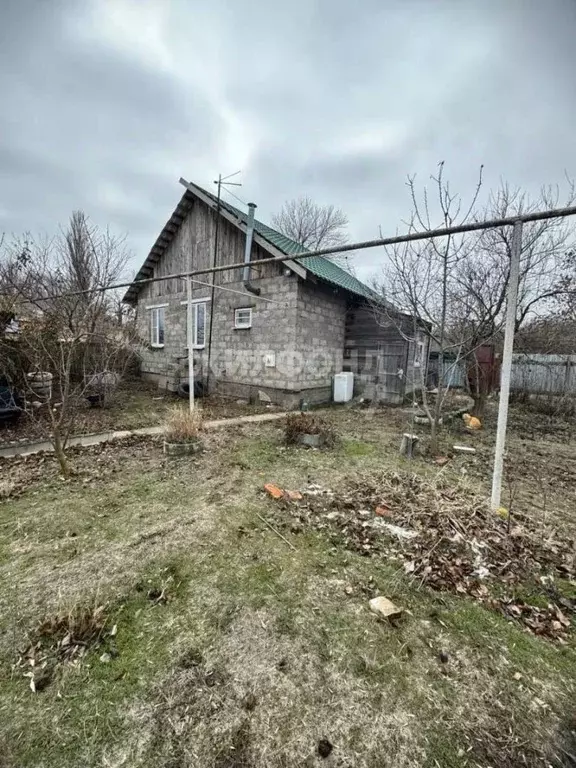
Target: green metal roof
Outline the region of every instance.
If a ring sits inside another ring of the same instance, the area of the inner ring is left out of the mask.
[[[322,256],[299,257],[296,261],[317,277],[336,286],[360,296],[372,300],[380,300],[377,294],[350,273],[329,259]],[[308,249],[258,220],[254,220],[255,231],[278,249],[289,256],[306,252]],[[221,200],[220,204],[227,209],[242,221],[246,222],[248,214]]]

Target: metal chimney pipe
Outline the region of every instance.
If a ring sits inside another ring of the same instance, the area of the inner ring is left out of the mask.
[[[250,269],[249,265],[251,260],[251,253],[254,228],[254,221],[256,204],[251,202],[252,203],[248,203],[248,214],[246,234],[245,253],[244,262],[243,277],[244,287],[249,291],[257,295],[260,293],[260,289],[253,287],[250,283]]]

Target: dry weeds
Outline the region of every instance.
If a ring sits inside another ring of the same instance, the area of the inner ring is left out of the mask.
[[[188,442],[196,439],[201,431],[203,422],[202,410],[198,407],[191,411],[187,407],[179,405],[175,405],[168,409],[165,431],[165,439],[170,442]]]
[[[299,443],[301,437],[306,434],[313,435],[318,435],[322,437],[325,445],[333,445],[335,441],[335,431],[327,421],[317,414],[303,412],[299,413],[290,414],[286,417],[285,432],[285,438],[287,445],[295,445]]]
[[[30,679],[30,687],[33,692],[42,691],[51,683],[59,665],[67,663],[77,663],[86,653],[97,648],[107,641],[109,650],[115,651],[113,639],[116,634],[116,626],[107,626],[108,622],[105,605],[94,606],[74,605],[70,610],[47,616],[38,623],[29,634],[27,646],[20,653],[14,669]]]

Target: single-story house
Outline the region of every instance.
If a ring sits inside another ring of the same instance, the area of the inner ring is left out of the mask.
[[[186,190],[123,299],[137,308],[137,324],[142,342],[141,365],[142,375],[173,391],[188,380],[187,355],[187,305],[186,280],[178,277],[141,284],[139,280],[240,263],[246,267],[195,275],[192,290],[194,367],[195,379],[211,392],[274,402],[288,408],[301,402],[318,403],[331,400],[333,375],[346,369],[355,373],[355,391],[386,402],[401,402],[407,389],[417,379],[418,367],[426,365],[427,349],[425,332],[414,333],[414,321],[386,304],[367,286],[328,258],[317,256],[291,258],[307,249],[254,218],[252,203],[247,213],[220,200],[203,188],[180,179]],[[272,257],[286,257],[276,262],[250,265],[255,261]]]

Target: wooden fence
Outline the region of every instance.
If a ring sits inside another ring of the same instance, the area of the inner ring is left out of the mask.
[[[512,391],[534,394],[551,394],[555,395],[576,394],[576,355],[527,354],[517,353],[513,355],[511,387]]]
[[[562,395],[576,395],[576,355],[554,355],[514,353],[513,358],[511,384],[511,390],[516,393]],[[466,388],[466,366],[461,362],[454,365],[453,361],[444,360],[442,383],[457,389]]]

